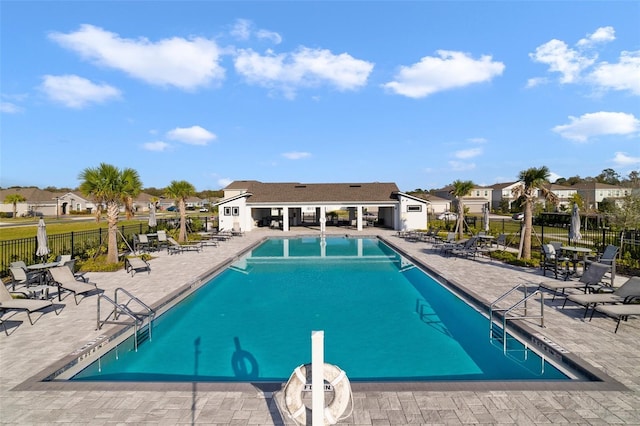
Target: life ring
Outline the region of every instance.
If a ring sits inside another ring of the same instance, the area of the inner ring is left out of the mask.
[[[330,384],[334,390],[334,398],[324,409],[324,414],[325,424],[332,425],[349,416],[350,413],[342,418],[352,399],[350,383],[345,372],[335,365],[324,363],[323,374],[324,381]],[[311,409],[304,404],[302,397],[303,389],[307,383],[307,379],[311,374],[311,364],[305,364],[296,368],[289,379],[284,388],[284,393],[285,405],[290,417],[299,424],[303,425],[307,424],[307,420],[311,415]]]

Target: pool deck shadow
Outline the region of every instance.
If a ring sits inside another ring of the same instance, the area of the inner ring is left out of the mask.
[[[48,312],[31,327],[24,313],[11,314],[7,320],[9,336],[0,330],[0,424],[72,423],[77,424],[139,423],[235,425],[295,425],[282,410],[280,384],[198,384],[134,383],[124,386],[113,383],[109,389],[89,383],[68,387],[56,382],[42,383],[37,380],[60,362],[102,336],[107,330],[96,330],[96,298],[95,294],[75,305],[72,299],[64,299],[65,308],[57,315]],[[584,309],[574,304],[562,308],[563,298],[545,301],[545,329],[532,322],[524,325],[532,331],[560,344],[573,355],[625,387],[598,388],[590,387],[566,389],[556,383],[540,384],[536,390],[519,381],[492,387],[481,384],[438,383],[397,385],[393,388],[380,383],[354,383],[354,413],[339,425],[461,424],[467,423],[508,424],[568,423],[573,424],[640,424],[640,318],[621,323],[618,333],[614,334],[615,323],[612,319],[599,316],[584,320]],[[89,278],[110,296],[118,286],[126,288],[146,303],[157,304],[186,284],[198,279],[213,267],[226,264],[248,247],[266,237],[313,233],[313,229],[295,230],[287,234],[277,230],[260,229],[203,250],[170,256],[163,252],[154,254],[150,274],[137,274],[133,277],[123,271],[108,273],[88,273]],[[492,301],[520,282],[540,282],[543,278],[539,270],[514,267],[483,258],[475,260],[448,258],[429,251],[426,243],[408,242],[397,237],[395,232],[377,228],[368,228],[359,233],[353,229],[327,227],[327,233],[339,235],[380,235],[421,263],[485,301]]]

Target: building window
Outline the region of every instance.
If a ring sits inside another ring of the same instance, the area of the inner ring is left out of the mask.
[[[224,216],[230,216],[231,214],[231,208],[229,207],[225,207],[224,210]]]
[[[408,205],[407,208],[407,212],[421,212],[422,210],[422,205]]]
[[[239,207],[233,207],[232,210],[232,215],[235,216],[239,216]]]

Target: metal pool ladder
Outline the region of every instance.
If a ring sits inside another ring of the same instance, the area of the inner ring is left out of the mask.
[[[138,348],[138,331],[145,331],[145,335],[140,337],[146,337],[151,341],[152,333],[152,323],[155,316],[155,311],[128,291],[122,288],[116,288],[113,300],[103,293],[99,294],[97,304],[97,329],[101,329],[103,325],[107,324],[130,325],[134,327],[134,346],[136,352]],[[113,307],[105,319],[101,319],[101,301],[104,301]],[[123,293],[128,299],[123,303],[118,303],[118,297],[119,293]],[[132,302],[139,306],[135,311],[131,306]],[[123,314],[128,319],[122,320],[118,318]],[[147,320],[146,330],[143,330],[145,319]]]
[[[503,312],[502,317],[502,325],[501,336],[497,336],[498,339],[502,339],[504,352],[507,352],[507,340],[506,335],[507,321],[511,320],[534,319],[540,319],[540,326],[544,328],[544,294],[541,290],[537,289],[530,293],[526,284],[519,284],[514,287],[495,300],[490,306],[489,319],[490,339],[494,339],[494,312]],[[503,308],[498,308],[497,304],[519,289],[523,289],[524,297],[509,307]],[[528,315],[528,309],[527,302],[535,296],[540,293],[540,314]]]

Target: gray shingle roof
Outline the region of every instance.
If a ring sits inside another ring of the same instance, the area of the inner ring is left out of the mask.
[[[395,199],[395,194],[400,191],[395,183],[320,183],[308,184],[291,182],[287,183],[264,183],[257,181],[234,181],[224,189],[227,190],[243,190],[252,194],[248,201],[252,203],[271,203],[320,202],[327,203],[334,202],[338,203],[351,202],[388,202]]]

